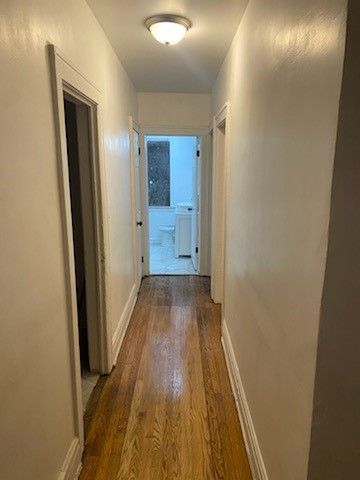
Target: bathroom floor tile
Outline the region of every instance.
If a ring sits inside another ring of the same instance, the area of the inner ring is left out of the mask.
[[[150,244],[150,274],[187,274],[191,275],[196,274],[196,272],[193,267],[192,261],[190,257],[183,257],[175,258],[175,246],[165,246],[154,244]]]

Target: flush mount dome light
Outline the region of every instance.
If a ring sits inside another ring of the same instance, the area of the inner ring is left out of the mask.
[[[192,24],[187,18],[175,15],[164,14],[150,17],[145,22],[145,26],[151,33],[156,40],[161,43],[168,45],[172,45],[176,44],[181,41]]]

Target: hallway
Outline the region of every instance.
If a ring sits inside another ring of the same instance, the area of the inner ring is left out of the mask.
[[[360,114],[360,0],[186,0],[179,2],[115,0],[14,0],[1,2],[0,54],[2,106],[0,144],[1,287],[0,305],[1,397],[0,420],[0,480],[359,480],[360,382]]]
[[[122,345],[116,366],[108,377],[102,377],[91,398],[85,417],[85,450],[80,480],[128,480],[132,479],[151,480],[169,479],[208,480],[222,479],[231,480],[250,480],[251,476],[221,344],[220,317],[220,308],[211,301],[209,294],[209,278],[190,276],[152,276],[143,280],[138,300]]]

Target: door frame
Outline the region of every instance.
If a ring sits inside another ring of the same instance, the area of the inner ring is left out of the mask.
[[[208,130],[206,135],[198,136],[200,139],[200,171],[198,176],[199,178],[199,191],[200,195],[199,202],[199,208],[200,222],[198,226],[198,240],[199,246],[198,269],[200,275],[207,276],[211,276],[211,235],[212,227],[211,223],[212,219],[212,165],[212,133]]]
[[[210,137],[208,128],[193,128],[145,126],[141,126],[139,141],[141,151],[140,160],[141,187],[143,228],[142,241],[143,255],[144,259],[143,266],[143,275],[149,275],[149,231],[148,198],[147,155],[145,141],[145,136],[192,136],[200,138],[201,146],[201,163],[199,172],[200,178],[200,215],[199,238],[198,240],[199,246],[198,270],[197,275],[209,275],[206,266],[208,262],[206,256],[209,252],[209,248],[203,248],[204,238],[203,232],[208,231],[207,227],[203,225],[203,222],[208,222],[210,216],[205,213],[205,206],[203,200],[203,192],[209,193],[205,185],[204,176],[208,174],[208,170],[204,166],[204,162],[208,160],[208,156],[209,148],[207,147]]]
[[[142,244],[142,248],[140,252],[138,251],[137,240],[137,233],[136,191],[135,159],[136,152],[134,146],[134,130],[139,135],[139,146],[140,150],[139,157],[140,190],[141,204],[141,213],[143,218],[142,172],[141,151],[142,150],[141,143],[141,130],[139,124],[134,120],[132,116],[129,116],[129,125],[130,147],[130,165],[131,187],[131,209],[132,229],[133,251],[133,261],[135,276],[135,280],[137,291],[139,290],[141,279],[144,274],[144,265],[142,262],[142,270],[140,279],[137,278],[137,268],[139,257],[143,257],[143,243]],[[141,241],[143,242],[143,228],[142,230]]]
[[[213,118],[213,151],[212,174],[212,219],[211,223],[212,227],[211,236],[211,297],[215,303],[224,303],[224,296],[226,252],[226,234],[227,224],[226,220],[227,204],[227,184],[228,180],[229,148],[230,112],[230,103],[226,102]],[[219,152],[221,127],[225,125],[225,135],[223,149]],[[219,174],[219,167],[223,168],[222,175]]]
[[[102,97],[98,88],[93,84],[75,67],[67,60],[58,48],[53,45],[49,45],[49,50],[53,96],[57,150],[63,238],[64,242],[64,260],[66,283],[66,290],[69,324],[69,341],[70,347],[74,412],[75,420],[75,432],[81,451],[84,446],[84,435],[80,357],[74,253],[71,205],[64,107],[64,93],[70,95],[88,107],[90,128],[90,150],[94,212],[96,261],[98,288],[98,299],[99,319],[98,323],[99,357],[100,373],[109,373],[113,367],[111,334],[109,286],[108,282],[109,262],[109,249],[107,215],[106,188],[103,146],[102,121]]]
[[[191,213],[191,259],[194,269],[198,272],[200,271],[199,252],[200,235],[201,213],[201,204],[200,200],[201,190],[201,142],[201,137],[197,136],[196,139],[196,153],[192,165],[192,201],[193,207]],[[192,239],[195,232],[196,240]],[[196,269],[194,268],[196,263]]]

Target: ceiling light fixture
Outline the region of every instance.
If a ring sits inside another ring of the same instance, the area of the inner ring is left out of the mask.
[[[163,14],[150,17],[144,21],[145,26],[151,33],[158,42],[168,45],[172,45],[176,44],[182,40],[186,33],[192,26],[191,22],[187,18],[175,15],[167,14]]]

